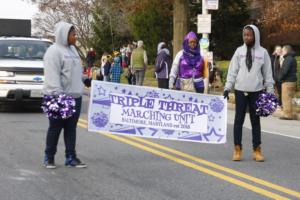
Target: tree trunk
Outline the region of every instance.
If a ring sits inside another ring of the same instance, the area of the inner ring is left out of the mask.
[[[174,6],[173,25],[173,58],[175,57],[178,51],[182,49],[182,44],[184,37],[187,33],[188,29],[188,2],[190,1],[184,0],[175,0],[174,2]]]

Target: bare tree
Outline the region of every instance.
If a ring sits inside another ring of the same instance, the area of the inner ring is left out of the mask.
[[[299,33],[300,29],[300,0],[274,0],[270,1],[264,0],[256,0],[251,2],[259,8],[261,14],[258,19],[258,23],[262,26],[264,34],[264,40],[267,45],[268,46],[276,44],[281,44],[290,43],[299,45],[300,35]]]
[[[75,26],[77,32],[77,36],[79,44],[79,52],[83,58],[84,56],[84,50],[85,50],[92,46],[91,42],[91,38],[93,35],[93,30],[91,26],[93,18],[92,17],[92,6],[94,2],[93,0],[32,0],[31,2],[37,5],[40,12],[34,16],[34,26],[36,30],[34,33],[36,35],[40,35],[44,37],[53,37],[53,33],[54,25],[61,20],[71,23]]]

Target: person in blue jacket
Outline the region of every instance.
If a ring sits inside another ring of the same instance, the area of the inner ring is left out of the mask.
[[[112,54],[114,54],[113,62],[110,70],[111,78],[111,82],[120,83],[121,75],[123,73],[123,69],[121,65],[121,57],[119,53],[119,52],[116,51]]]

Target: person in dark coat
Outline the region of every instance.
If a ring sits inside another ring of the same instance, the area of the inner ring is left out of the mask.
[[[162,42],[158,44],[158,49],[157,56],[155,64],[155,71],[156,77],[158,81],[158,87],[161,88],[168,89],[169,79],[169,74],[171,69],[172,63],[172,58],[171,58],[169,50],[166,48],[166,44],[163,42]]]
[[[292,104],[292,99],[295,94],[296,90],[297,76],[297,62],[295,58],[295,53],[290,45],[285,45],[282,50],[282,52],[284,59],[282,65],[282,70],[279,76],[279,81],[283,82],[282,83],[282,96],[283,116],[279,118],[281,119],[293,119]]]
[[[272,69],[273,77],[275,83],[275,87],[277,91],[278,95],[279,104],[281,107],[282,103],[282,93],[281,82],[279,80],[279,76],[281,72],[281,66],[280,62],[282,51],[282,47],[278,45],[276,45],[273,53],[270,58],[271,58]]]

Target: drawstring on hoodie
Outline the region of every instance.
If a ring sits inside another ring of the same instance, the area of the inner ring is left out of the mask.
[[[247,46],[246,61],[246,65],[248,69],[248,71],[250,71],[252,67],[252,60],[251,47]]]

